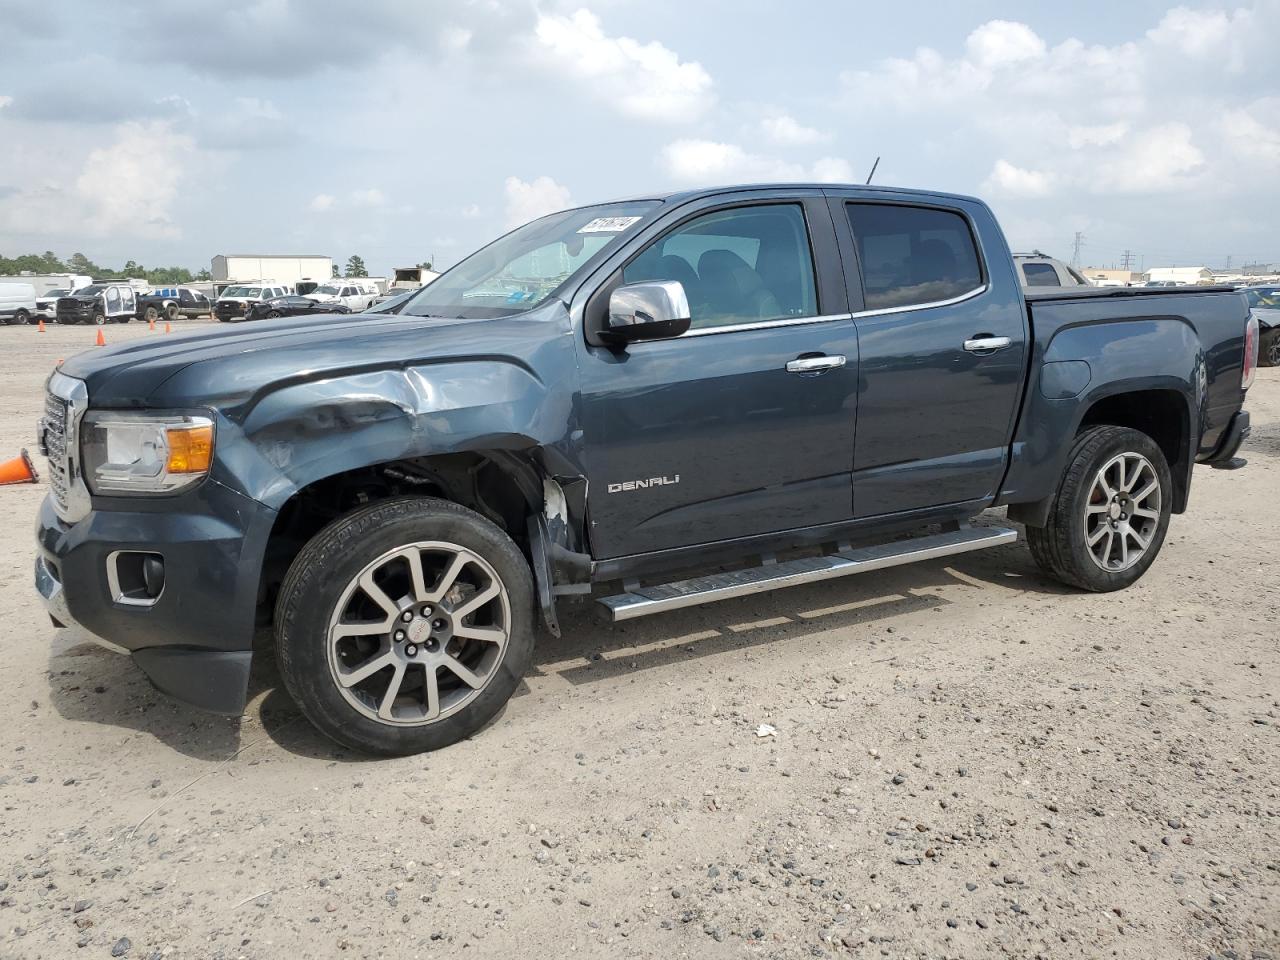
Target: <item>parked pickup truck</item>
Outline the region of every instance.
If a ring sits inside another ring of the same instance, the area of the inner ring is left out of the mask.
[[[201,317],[210,316],[212,309],[212,302],[204,293],[185,287],[180,287],[143,295],[137,298],[137,317],[142,320],[152,322],[162,319],[173,321],[183,317]]]
[[[244,709],[255,625],[272,626],[283,683],[313,724],[337,741],[367,751],[405,755],[464,739],[496,714],[529,667],[538,623],[558,634],[557,599],[592,593],[612,621],[1010,543],[1018,533],[999,516],[970,521],[994,506],[1025,527],[1032,555],[1047,574],[1080,590],[1111,591],[1132,585],[1156,560],[1172,515],[1187,510],[1195,463],[1234,468],[1250,420],[1242,405],[1257,362],[1257,327],[1239,293],[1205,288],[1153,291],[1120,288],[1024,293],[1004,238],[986,204],[963,196],[865,187],[772,186],[702,190],[574,209],[538,219],[487,246],[425,287],[396,314],[314,317],[103,348],[68,359],[51,375],[40,433],[53,483],[39,516],[36,584],[56,624],[76,624],[127,649],[159,688],[201,708],[235,714]]]

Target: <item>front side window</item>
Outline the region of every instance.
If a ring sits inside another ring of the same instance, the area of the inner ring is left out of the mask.
[[[691,311],[691,330],[817,316],[817,302],[813,262],[803,211],[798,203],[758,205],[717,211],[693,219],[655,241],[623,269],[623,283],[663,280],[679,281],[684,287]]]
[[[849,203],[846,208],[857,246],[862,270],[865,308],[871,310],[924,305],[954,299],[979,289],[983,283],[980,262],[975,242],[967,220],[957,213],[938,209],[892,204]]]
[[[1057,286],[1061,283],[1053,264],[1043,263],[1023,262],[1021,267],[1025,280],[1025,286],[1029,287],[1044,286]]]

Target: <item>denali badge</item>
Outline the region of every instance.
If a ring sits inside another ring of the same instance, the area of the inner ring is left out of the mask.
[[[607,489],[610,494],[667,485],[677,484],[681,481],[678,474],[673,477],[658,477],[607,484]]]

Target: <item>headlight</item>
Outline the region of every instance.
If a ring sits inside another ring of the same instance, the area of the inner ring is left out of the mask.
[[[208,473],[212,459],[214,432],[212,421],[208,417],[180,414],[140,414],[110,411],[89,411],[83,421],[82,455],[85,479],[94,494],[173,492],[195,483]]]

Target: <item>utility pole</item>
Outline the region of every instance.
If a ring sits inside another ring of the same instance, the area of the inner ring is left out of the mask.
[[[1076,231],[1074,235],[1072,264],[1076,269],[1080,269],[1080,251],[1085,237],[1082,231]]]
[[[1125,249],[1122,260],[1122,269],[1128,271],[1132,271],[1133,255],[1129,249]]]

